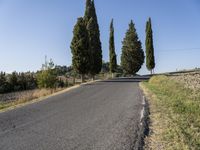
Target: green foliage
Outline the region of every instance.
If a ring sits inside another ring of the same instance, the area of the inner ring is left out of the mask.
[[[97,74],[101,71],[102,65],[102,51],[100,38],[100,34],[98,22],[96,12],[94,1],[88,0],[86,2],[86,9],[84,19],[87,29],[89,37],[89,43],[90,63],[89,74],[91,74],[93,76]]]
[[[135,27],[133,21],[131,21],[130,25],[129,23],[129,28],[126,33],[126,35],[122,43],[123,45],[122,49],[121,64],[125,73],[129,74],[133,74],[137,73],[140,69],[144,62],[144,53],[142,49],[142,45],[138,38]]]
[[[12,91],[12,88],[7,79],[7,77],[5,73],[3,72],[1,72],[0,75],[0,93],[6,93]]]
[[[109,74],[110,72],[110,63],[108,62],[104,62],[103,60],[101,73],[105,73]],[[117,65],[115,72],[115,73],[122,74],[123,74],[123,70],[121,66],[119,65]]]
[[[36,77],[35,73],[33,73],[27,72],[26,74],[25,72],[26,80],[26,89],[23,90],[28,90],[37,88],[37,81],[35,75]]]
[[[74,76],[73,74],[73,70],[71,66],[68,67],[64,66],[55,66],[55,68],[54,69],[54,64],[52,60],[49,61],[51,62],[44,62],[46,63],[42,65],[42,71],[38,71],[37,73],[28,72],[24,72],[20,73],[14,72],[10,74],[7,74],[3,72],[0,72],[0,94],[4,94],[5,93],[21,91],[30,90],[38,88],[38,82],[40,88],[48,88],[63,87],[67,86],[67,82],[66,84],[64,80],[58,80],[56,79],[60,76],[66,76],[70,77]]]
[[[20,73],[18,79],[18,85],[20,86],[20,90],[25,90],[27,85],[27,83],[26,78],[24,73]]]
[[[65,76],[68,72],[69,70],[70,72],[71,67],[63,66],[55,66],[55,71],[57,76]]]
[[[13,72],[10,76],[9,78],[9,82],[11,86],[13,91],[17,91],[18,89],[18,85],[17,72]]]
[[[86,24],[87,26],[87,24],[92,17],[94,17],[93,12],[94,14],[92,6],[92,1],[90,0],[86,0],[86,4],[85,11],[84,19]]]
[[[56,77],[55,73],[53,69],[48,69],[50,70],[44,70],[39,73],[38,73],[37,77],[38,87],[41,88],[55,88],[56,86],[55,84],[57,80]]]
[[[115,51],[115,46],[114,37],[114,33],[113,18],[110,25],[110,33],[109,48],[110,63],[109,66],[111,74],[112,73],[116,72],[117,66],[117,60],[116,56],[117,58]]]
[[[104,62],[103,60],[101,73],[109,73],[109,62]]]
[[[56,72],[54,68],[54,66],[53,61],[48,62],[50,63],[44,63],[46,64],[42,66],[46,66],[37,74],[37,79],[38,87],[41,88],[55,88],[56,86],[57,79]]]
[[[0,75],[0,93],[5,93],[18,91],[27,90],[33,89],[37,87],[36,78],[35,80],[34,73],[27,72],[25,73],[20,73],[14,72],[11,74],[7,74],[3,72],[1,72]]]
[[[88,73],[89,71],[90,65],[89,58],[90,60],[89,46],[89,42],[88,33],[83,18],[78,18],[77,24],[75,25],[74,30],[73,32],[74,36],[71,43],[71,51],[73,56],[72,57],[72,61],[73,69],[78,73],[83,75]]]
[[[146,24],[146,65],[147,69],[151,71],[152,74],[152,71],[155,67],[155,62],[154,53],[153,38],[153,34],[151,22],[151,18],[150,17]]]

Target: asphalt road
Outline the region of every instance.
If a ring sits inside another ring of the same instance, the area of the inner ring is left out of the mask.
[[[81,86],[81,87],[59,95],[49,98],[46,100],[9,111],[0,114],[0,150],[126,150],[137,149],[140,124],[141,116],[141,111],[143,107],[142,102],[142,94],[139,89],[138,82],[141,79],[128,79],[118,79],[95,83]]]

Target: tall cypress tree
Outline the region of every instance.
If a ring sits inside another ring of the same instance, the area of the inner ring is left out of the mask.
[[[153,70],[155,67],[155,62],[154,53],[153,38],[153,34],[151,22],[151,18],[150,17],[146,24],[146,44],[145,42],[146,46],[146,66],[149,71],[151,71],[151,75],[153,71]]]
[[[122,49],[121,64],[123,69],[125,73],[130,74],[134,74],[138,72],[141,68],[144,62],[144,53],[142,49],[142,45],[139,39],[138,40],[138,35],[137,35],[135,27],[133,21],[131,21],[130,25],[129,23],[129,28],[126,33],[126,35],[122,43],[123,45]]]
[[[81,74],[82,80],[83,83],[84,81],[84,75],[88,73],[89,71],[89,64],[90,66],[89,58],[90,60],[89,53],[89,42],[88,33],[83,18],[78,18],[77,24],[75,26],[73,32],[74,36],[71,43],[71,51],[73,56],[72,57],[72,62],[73,68],[77,73]]]
[[[109,48],[109,53],[110,61],[109,66],[111,74],[112,73],[116,72],[117,66],[117,62],[115,50],[114,34],[114,31],[113,18],[110,25],[110,33]]]
[[[93,11],[92,8],[92,1],[90,0],[86,0],[86,4],[85,11],[84,19],[86,23],[86,26],[92,16]]]
[[[89,36],[89,41],[90,59],[90,67],[89,72],[92,76],[93,77],[101,71],[102,65],[102,51],[100,38],[100,34],[98,22],[96,12],[95,5],[93,0],[86,0],[86,9],[84,18],[87,28]]]

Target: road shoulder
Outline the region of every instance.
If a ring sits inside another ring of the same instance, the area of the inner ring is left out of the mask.
[[[27,101],[14,105],[7,107],[3,109],[0,109],[0,113],[2,113],[12,110],[26,106],[32,104],[42,101],[47,100],[48,98],[56,96],[70,91],[80,87],[80,86],[94,83],[99,81],[101,80],[94,80],[96,81],[92,81],[84,83],[70,87],[60,91],[54,93],[46,96],[43,96],[39,98],[34,99]]]

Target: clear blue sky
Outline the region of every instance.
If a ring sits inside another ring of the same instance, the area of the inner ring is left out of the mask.
[[[120,61],[122,41],[131,19],[134,21],[139,37],[143,44],[143,49],[145,49],[144,45],[145,41],[145,28],[146,20],[150,17],[152,18],[154,35],[154,42],[156,61],[156,72],[173,71],[177,69],[191,69],[196,67],[200,67],[200,1],[198,0],[136,0],[95,0],[96,7],[100,28],[103,53],[103,59],[108,62],[108,51],[109,25],[112,17],[114,18],[115,30],[115,37],[116,49],[118,57],[118,62]],[[39,70],[44,60],[45,55],[54,60],[55,64],[62,65],[71,65],[71,54],[70,45],[72,37],[73,26],[75,25],[77,18],[84,15],[85,4],[85,0],[0,0],[0,70],[11,72],[15,70],[18,71]],[[146,73],[147,71],[145,65],[139,73]]]

